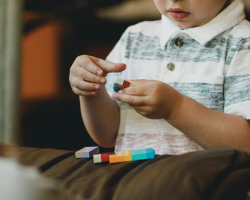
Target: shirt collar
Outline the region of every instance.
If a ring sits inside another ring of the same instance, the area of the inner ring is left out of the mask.
[[[240,0],[234,0],[230,5],[209,22],[199,27],[190,28],[186,29],[181,29],[177,26],[170,20],[166,17],[162,15],[162,24],[160,42],[161,40],[161,46],[162,50],[165,50],[166,45],[172,37],[180,32],[183,32],[187,34],[191,37],[193,38],[202,45],[206,45],[209,41],[221,33],[231,28],[239,23],[245,19],[244,8],[244,3]]]

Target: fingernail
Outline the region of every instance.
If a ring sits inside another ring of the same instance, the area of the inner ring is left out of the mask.
[[[99,89],[99,85],[95,85],[95,88],[98,89]]]
[[[124,94],[124,91],[123,90],[119,90],[120,95],[121,94]]]
[[[104,79],[105,78],[101,79],[101,83],[105,83],[107,81]]]
[[[116,93],[113,93],[112,97],[115,98],[116,98],[117,94],[116,96]]]
[[[97,71],[98,76],[100,76],[102,73],[102,71],[100,70]]]

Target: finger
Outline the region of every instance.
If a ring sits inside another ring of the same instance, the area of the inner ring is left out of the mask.
[[[91,56],[90,55],[90,59],[98,66],[103,70],[107,72],[120,72],[125,70],[126,69],[126,65],[122,63],[114,63],[101,59]]]
[[[69,82],[71,82],[71,86],[72,86],[78,89],[83,91],[87,90],[88,91],[92,91],[99,90],[101,86],[99,85],[101,84],[91,83],[87,82],[82,80],[78,78],[74,78],[74,79]]]
[[[79,67],[75,70],[76,72],[76,76],[81,79],[87,81],[94,83],[105,84],[106,82],[106,78],[97,76],[98,75],[95,75],[88,71],[82,68],[79,68]]]
[[[146,89],[143,87],[139,86],[135,86],[133,87],[123,88],[125,89],[118,91],[121,93],[122,93],[135,96],[146,96],[147,94],[147,87]]]
[[[123,102],[128,104],[132,106],[141,106],[146,105],[145,99],[146,101],[145,97],[137,96],[133,96],[125,94],[115,93],[111,96],[115,99]]]
[[[72,87],[73,92],[78,95],[83,96],[95,96],[97,93],[97,91],[82,91],[74,87]]]
[[[78,57],[77,58],[75,62],[79,65],[79,66],[95,75],[100,76],[103,74],[103,70],[94,63],[90,57],[90,56],[83,55]]]
[[[136,112],[144,116],[146,115],[147,111],[147,106],[133,106]]]

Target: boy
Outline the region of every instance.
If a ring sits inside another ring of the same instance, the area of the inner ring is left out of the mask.
[[[69,78],[73,91],[80,96],[81,111],[84,123],[91,137],[100,145],[106,147],[115,147],[115,151],[122,151],[126,149],[155,148],[156,154],[178,154],[210,148],[233,148],[250,152],[250,124],[246,121],[250,119],[250,23],[245,20],[244,3],[240,0],[154,0],[156,6],[162,15],[162,20],[153,22],[143,22],[128,28],[105,61],[91,56],[79,56],[71,67]],[[117,76],[127,80],[134,80],[135,87],[127,88],[112,95],[112,82]],[[115,100],[111,99],[110,94]]]

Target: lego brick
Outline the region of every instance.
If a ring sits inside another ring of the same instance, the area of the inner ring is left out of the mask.
[[[115,84],[113,88],[115,92],[118,92],[119,90],[119,86],[118,88]]]
[[[109,155],[109,162],[111,163],[115,163],[124,162],[124,154],[122,153],[117,153],[113,155]]]
[[[80,150],[75,153],[76,158],[89,158],[95,154],[99,152],[99,148],[98,146],[95,146],[91,147],[86,147]]]
[[[109,154],[107,153],[103,153],[105,154],[101,154],[101,161],[104,162],[109,162]]]
[[[153,149],[151,148],[147,148],[149,149],[132,150],[131,151],[132,159],[133,161],[137,160],[152,159],[155,157],[155,153]]]
[[[149,149],[145,149],[146,151],[147,159],[154,159],[155,158],[155,154],[154,149],[150,148]]]
[[[120,78],[118,78],[112,83],[116,86],[119,87],[123,87],[123,84],[124,80]]]
[[[109,162],[109,155],[113,155],[115,153],[104,153],[102,154],[97,154],[93,155],[93,162],[96,163]]]
[[[109,155],[113,155],[116,153],[103,153],[105,154],[101,154],[101,158],[102,162],[109,162]]]
[[[131,150],[132,160],[133,161],[138,160],[142,160],[147,159],[147,155],[145,149],[140,149],[138,150]]]
[[[102,154],[97,154],[93,155],[93,162],[96,163],[101,163],[102,162],[101,155]]]
[[[130,87],[130,85],[131,83],[125,80],[124,79],[123,86],[125,88]]]
[[[124,153],[124,159],[125,163],[127,161],[132,161],[132,156],[130,150],[126,150]]]

